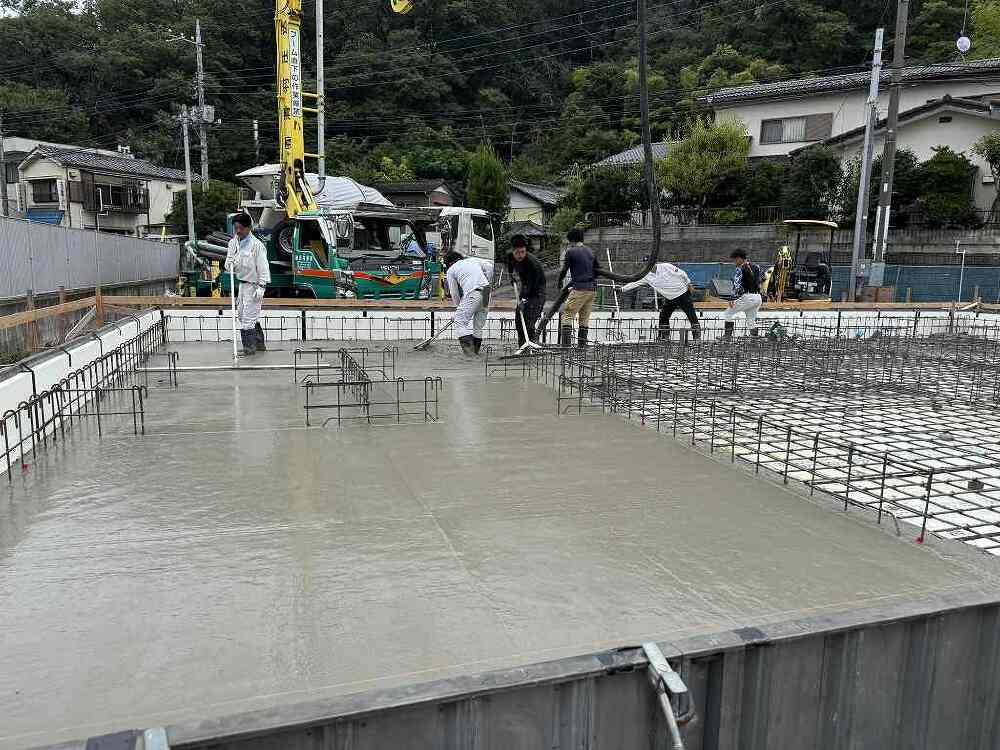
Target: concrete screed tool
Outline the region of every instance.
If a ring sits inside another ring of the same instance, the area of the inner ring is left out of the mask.
[[[439,337],[453,325],[455,319],[452,319],[435,334],[417,344],[414,348],[415,350],[422,351],[430,347],[432,342]]]

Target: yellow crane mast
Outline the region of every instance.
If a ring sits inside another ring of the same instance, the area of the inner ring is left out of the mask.
[[[305,152],[303,116],[305,112],[316,114],[318,108],[304,106],[303,99],[318,100],[318,94],[303,91],[302,82],[301,32],[302,14],[302,0],[277,0],[275,18],[277,61],[277,86],[279,147],[282,170],[277,193],[289,219],[304,211],[317,209],[317,205],[306,179],[305,158],[318,158],[317,154]]]

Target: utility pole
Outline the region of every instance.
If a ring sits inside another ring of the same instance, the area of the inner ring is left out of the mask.
[[[882,166],[882,178],[874,241],[874,254],[869,283],[874,286],[881,286],[883,282],[888,233],[890,220],[898,121],[901,87],[901,74],[905,61],[905,48],[908,24],[909,0],[898,0],[895,33],[889,108],[888,110]]]
[[[316,42],[317,130],[318,176],[321,183],[325,178],[326,174],[325,151],[325,101],[324,86],[325,82],[324,59],[324,0],[316,0]]]
[[[4,111],[0,108],[0,176],[3,176],[0,180],[0,201],[2,201],[2,214],[5,218],[9,216],[8,201],[8,192],[6,160],[4,141],[5,135],[3,117],[4,119]]]
[[[861,274],[861,264],[866,245],[866,236],[868,212],[870,178],[873,152],[873,136],[878,117],[879,87],[882,64],[881,60],[884,29],[878,28],[875,35],[873,62],[867,106],[867,112],[864,143],[863,147],[853,243],[851,272],[849,284],[849,301],[856,301],[857,281]]]
[[[209,177],[208,168],[208,153],[206,113],[204,85],[205,81],[203,61],[203,46],[200,23],[200,19],[196,19],[195,41],[196,51],[197,79],[198,112],[199,134],[201,162],[201,169],[202,191],[207,190]]]
[[[185,164],[186,197],[188,235],[189,241],[194,242],[196,238],[194,216],[190,151],[189,135],[188,131],[190,123],[190,114],[187,105],[184,105],[180,118],[183,134],[183,140]]]

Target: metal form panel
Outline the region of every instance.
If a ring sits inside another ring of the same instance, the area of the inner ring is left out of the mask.
[[[683,728],[686,750],[813,748],[817,750],[880,750],[884,748],[991,750],[1000,746],[1000,601],[994,591],[939,594],[922,601],[737,630],[661,644],[661,648],[689,686],[698,715]],[[165,728],[173,750],[362,750],[426,747],[454,750],[525,749],[669,748],[664,723],[645,675],[643,649],[631,647],[509,670],[360,694],[320,703],[300,704]],[[58,746],[65,749],[86,747],[83,741]]]

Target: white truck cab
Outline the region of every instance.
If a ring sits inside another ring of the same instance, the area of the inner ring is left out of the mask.
[[[467,257],[474,257],[492,262],[495,260],[495,239],[493,223],[488,212],[481,209],[450,206],[441,209],[440,220],[446,220],[450,227],[450,238],[451,248]],[[428,236],[438,248],[444,247],[440,233],[429,232]]]

